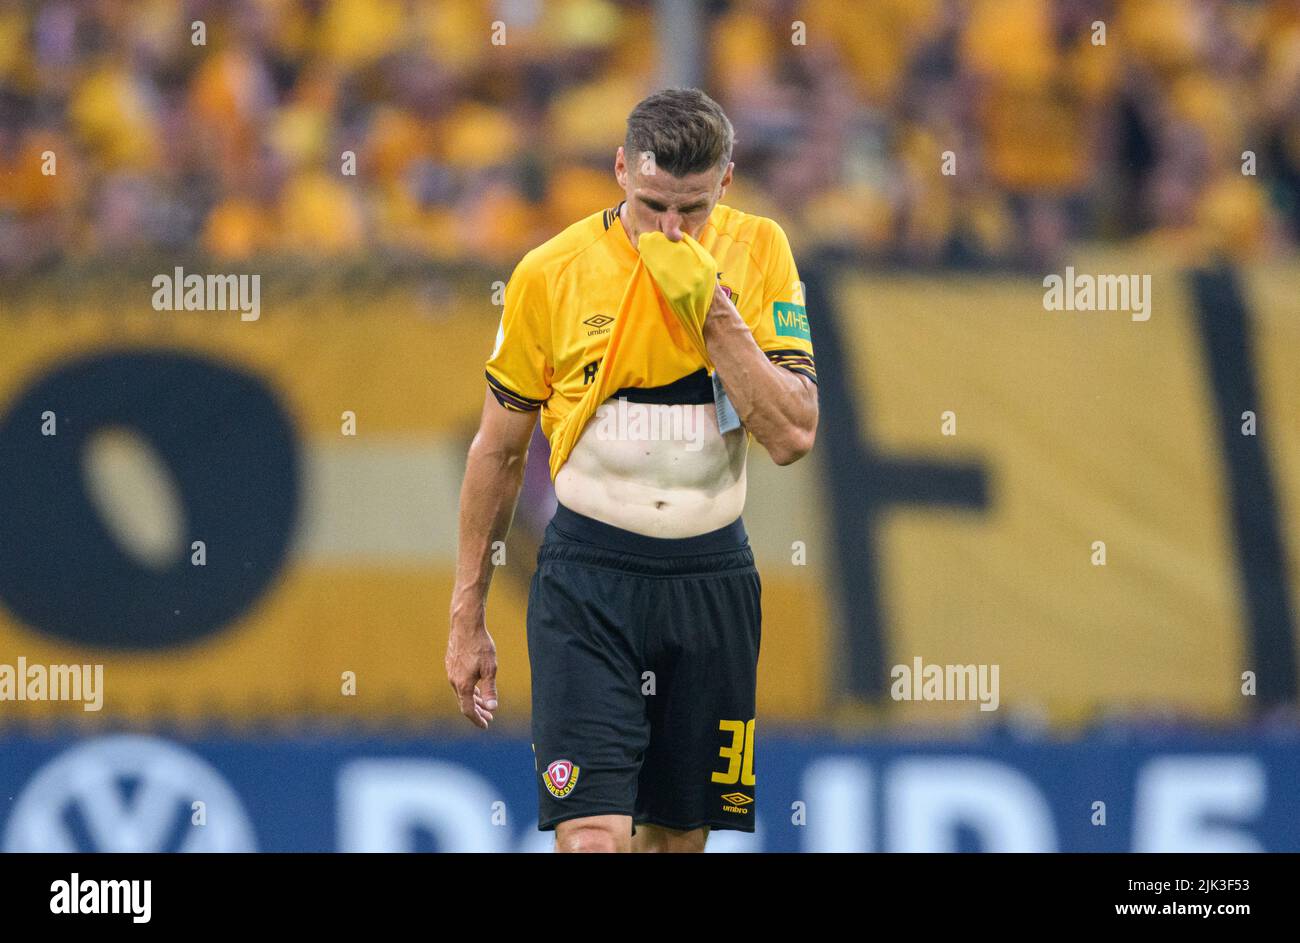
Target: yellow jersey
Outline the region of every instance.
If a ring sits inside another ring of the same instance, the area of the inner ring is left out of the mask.
[[[506,287],[503,313],[493,352],[486,365],[487,383],[501,406],[514,411],[541,411],[541,430],[553,444],[557,429],[595,379],[638,254],[620,222],[620,206],[590,215],[523,256]],[[800,281],[787,237],[776,222],[718,204],[697,239],[717,262],[719,281],[770,361],[816,381],[812,340]],[[655,352],[650,372],[636,388],[617,391],[641,402],[712,403],[712,387],[703,358],[690,344],[665,345]],[[659,318],[659,310],[633,308],[622,316]]]

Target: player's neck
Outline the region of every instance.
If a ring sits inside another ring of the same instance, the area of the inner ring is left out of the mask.
[[[626,199],[620,202],[618,210],[618,216],[620,227],[629,243],[632,247],[634,251],[638,251],[635,241],[632,238],[627,222],[627,206]]]

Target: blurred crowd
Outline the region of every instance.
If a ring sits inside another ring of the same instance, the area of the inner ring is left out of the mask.
[[[33,270],[71,258],[193,252],[233,261],[270,251],[319,259],[374,249],[421,258],[507,263],[577,219],[618,201],[611,165],[631,105],[659,85],[668,58],[691,46],[665,31],[650,0],[0,0],[0,271]],[[1300,225],[1300,0],[701,0],[698,10],[701,85],[727,109],[736,127],[737,182],[725,202],[779,219],[800,251],[825,243],[896,263],[922,265],[1034,265],[1053,258],[1075,240],[1154,240],[1197,251],[1261,254],[1294,252]]]

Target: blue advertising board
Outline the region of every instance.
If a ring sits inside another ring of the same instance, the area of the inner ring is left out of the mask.
[[[1071,741],[1027,740],[1008,735],[969,741],[842,740],[821,734],[769,733],[759,741],[754,835],[722,831],[710,837],[710,851],[1300,851],[1300,738],[1294,730],[1246,735],[1099,733]],[[7,851],[549,851],[554,836],[538,831],[534,760],[528,740],[493,733],[475,737],[356,738],[322,734],[266,738],[185,738],[152,733],[0,738],[0,847]]]

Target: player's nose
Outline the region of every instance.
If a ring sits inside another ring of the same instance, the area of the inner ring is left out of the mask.
[[[681,216],[675,213],[669,213],[661,217],[661,230],[668,239],[673,242],[680,241],[683,236],[681,228]]]

